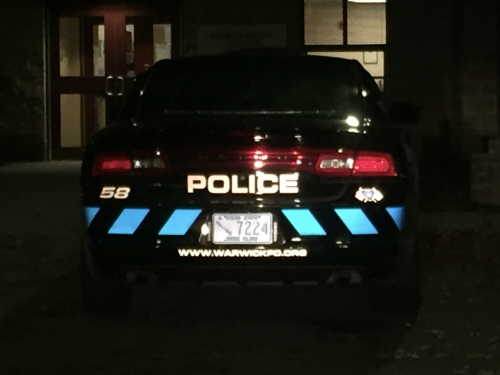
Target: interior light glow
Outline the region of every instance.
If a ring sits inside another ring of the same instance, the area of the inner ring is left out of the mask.
[[[263,137],[259,135],[255,135],[257,136],[254,136],[254,141],[256,142],[260,142],[263,138]]]
[[[255,161],[256,160],[267,160],[269,156],[266,154],[264,154],[260,151],[256,151],[253,157]]]
[[[348,116],[346,120],[345,121],[347,124],[348,125],[352,127],[358,127],[360,124],[360,122],[356,117],[352,116]]]

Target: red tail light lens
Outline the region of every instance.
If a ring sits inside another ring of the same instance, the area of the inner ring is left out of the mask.
[[[94,160],[92,172],[92,176],[107,175],[126,175],[130,173],[132,169],[132,162],[127,154],[98,154]]]
[[[210,150],[204,154],[207,158],[203,161],[202,166],[207,170],[219,170],[224,167],[230,170],[252,169],[271,170],[302,171],[329,177],[392,177],[397,176],[393,158],[389,153],[373,151],[357,151],[342,149],[337,150],[325,149],[304,148],[302,149],[278,149],[266,150],[231,153],[226,150]],[[92,176],[144,176],[163,175],[173,170],[172,166],[164,153],[156,150],[143,151],[139,150],[128,153],[104,153],[97,155],[94,161],[92,171]],[[199,150],[186,150],[171,154],[176,169],[186,170],[200,167]],[[262,163],[258,167],[256,163]]]
[[[389,153],[366,151],[354,152],[349,150],[345,150],[333,155],[320,155],[316,167],[317,171],[330,176],[350,176],[351,174],[356,177],[379,177],[383,176],[388,177],[397,175],[395,169],[393,158]]]
[[[375,152],[360,151],[357,156],[354,165],[353,176],[396,176],[396,173],[393,159],[391,155],[387,153]]]
[[[97,155],[93,162],[92,175],[95,176],[109,175],[120,176],[137,176],[158,175],[163,174],[169,170],[167,161],[165,157],[155,152],[150,152],[138,151],[129,154],[127,153],[119,153],[111,154],[107,153]]]

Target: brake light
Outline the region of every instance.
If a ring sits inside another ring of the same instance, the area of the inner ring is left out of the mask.
[[[119,170],[130,170],[131,168],[131,164],[130,160],[117,160],[111,159],[113,160],[104,160],[101,165],[103,170],[114,170],[112,171]]]
[[[321,173],[331,176],[350,176],[351,174],[356,177],[360,177],[396,176],[396,173],[393,159],[390,153],[366,151],[360,151],[356,153],[350,150],[345,150],[331,155],[320,155],[316,165],[316,170]]]
[[[95,176],[109,175],[118,176],[137,176],[158,175],[163,174],[169,169],[166,158],[157,152],[141,151],[129,153],[107,153],[97,155],[93,162],[92,175]]]
[[[353,174],[355,176],[363,175],[364,176],[396,176],[396,174],[393,159],[391,155],[387,153],[365,152],[361,151],[356,158],[354,165],[354,169]]]

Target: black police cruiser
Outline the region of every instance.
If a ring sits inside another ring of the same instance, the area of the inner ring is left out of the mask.
[[[343,282],[381,285],[386,305],[397,311],[415,311],[418,306],[418,274],[415,234],[418,194],[416,161],[400,125],[418,122],[418,109],[399,102],[386,111],[382,103],[382,94],[371,75],[356,61],[316,56],[262,53],[190,57],[158,62],[136,81],[116,122],[94,136],[85,151],[81,176],[83,209],[86,227],[81,258],[81,290],[85,311],[96,314],[126,313],[131,307],[133,285],[150,277],[165,281],[222,282],[267,282],[332,284]]]

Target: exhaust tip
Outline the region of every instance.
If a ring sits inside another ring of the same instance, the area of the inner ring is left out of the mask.
[[[362,284],[362,277],[359,271],[353,270],[348,270],[346,271],[334,271],[330,276],[327,281],[327,285],[337,285],[344,286],[356,284]]]

